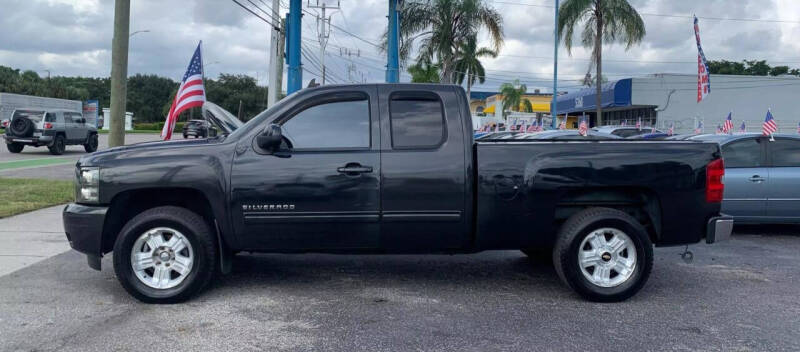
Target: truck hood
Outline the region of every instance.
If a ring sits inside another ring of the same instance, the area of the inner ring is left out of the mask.
[[[216,144],[224,140],[224,137],[216,137],[218,138],[200,139],[193,139],[166,141],[162,141],[146,142],[121,146],[95,152],[80,159],[80,164],[84,165],[91,164],[93,159],[105,158],[115,154],[125,154],[130,152],[134,152],[150,150],[159,150],[159,155],[168,155],[166,154],[179,155],[188,147],[203,145]]]

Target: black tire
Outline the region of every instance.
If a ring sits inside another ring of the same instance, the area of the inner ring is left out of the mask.
[[[49,150],[52,155],[60,155],[64,153],[66,147],[64,135],[56,135],[52,145],[48,147]]]
[[[98,136],[96,133],[92,133],[88,138],[86,143],[84,144],[84,148],[87,153],[91,153],[95,152],[98,148],[99,140],[98,141]]]
[[[621,211],[609,208],[589,208],[573,215],[562,226],[559,232],[553,252],[553,260],[556,271],[563,282],[587,300],[599,302],[615,302],[622,301],[634,295],[643,287],[650,275],[653,264],[653,246],[646,230],[636,219]],[[636,253],[636,260],[633,272],[628,279],[612,287],[603,287],[590,282],[584,275],[578,263],[578,254],[582,250],[581,245],[585,237],[601,228],[611,228],[620,230],[632,240]]]
[[[34,130],[34,125],[32,121],[27,118],[22,117],[18,117],[12,120],[9,127],[12,133],[16,136],[23,137],[27,137],[31,136]]]
[[[185,132],[183,135],[184,140],[185,139],[189,138],[188,137],[188,136]]]
[[[12,153],[20,153],[23,149],[25,145],[21,143],[13,142],[9,144],[6,144],[8,151]]]
[[[145,303],[166,304],[183,302],[198,293],[210,283],[219,265],[216,240],[212,231],[202,217],[184,208],[172,206],[163,206],[146,210],[126,223],[115,242],[113,259],[115,272],[118,279],[127,292],[137,299]],[[188,240],[192,247],[194,255],[194,263],[190,272],[183,281],[174,287],[166,289],[157,289],[144,284],[134,273],[131,263],[131,253],[135,242],[140,235],[156,227],[169,227],[180,231]]]

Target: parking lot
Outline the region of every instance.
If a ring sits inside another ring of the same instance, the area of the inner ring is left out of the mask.
[[[682,350],[723,351],[800,350],[800,299],[800,230],[795,227],[737,227],[733,240],[713,245],[694,244],[695,261],[687,264],[680,257],[683,247],[657,248],[654,271],[646,287],[637,295],[624,303],[600,304],[583,301],[559,281],[551,265],[530,260],[517,251],[488,252],[471,255],[408,255],[386,256],[330,255],[240,255],[234,260],[234,274],[220,277],[209,290],[185,304],[160,306],[141,304],[131,298],[116,281],[109,256],[103,259],[103,272],[87,268],[85,257],[73,251],[64,252],[0,277],[0,349],[11,351],[92,351],[158,349],[247,351],[282,350],[378,351],[598,350],[603,351]],[[41,240],[65,243],[64,234],[52,231]]]
[[[59,156],[51,155],[46,147],[37,148],[26,146],[21,153],[17,154],[10,153],[3,144],[0,150],[0,177],[31,178],[64,179],[68,180],[74,178],[74,163],[82,156],[86,154],[83,146],[77,145],[67,146],[65,153]],[[138,134],[128,133],[125,138],[126,144],[132,144],[160,140],[160,136],[156,134]],[[108,134],[99,134],[99,150],[108,149]]]

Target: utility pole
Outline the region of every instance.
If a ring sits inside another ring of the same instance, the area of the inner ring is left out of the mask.
[[[270,50],[268,99],[268,107],[272,107],[277,102],[281,91],[281,87],[283,62],[283,53],[284,49],[282,45],[284,34],[283,28],[272,26],[271,33]],[[274,22],[281,18],[279,13],[280,7],[280,0],[272,0],[272,18]],[[277,24],[282,26],[282,23]]]
[[[130,0],[115,0],[114,27],[114,33],[112,43],[111,93],[111,103],[110,110],[111,114],[109,134],[109,146],[112,147],[124,145],[125,134],[124,130],[126,103],[129,36],[130,6]]]
[[[340,7],[340,2],[337,0],[336,6],[327,6],[326,1],[324,0],[316,0],[316,4],[312,5],[310,0],[308,0],[308,8],[317,8],[321,9],[321,16],[317,15],[317,33],[320,46],[320,56],[322,72],[321,83],[323,86],[326,82],[325,52],[325,51],[328,40],[330,36],[330,23],[331,19],[330,16],[326,17],[326,9],[338,10]]]
[[[289,18],[287,27],[288,39],[287,51],[288,61],[288,71],[287,94],[292,94],[302,88],[302,70],[300,58],[301,46],[301,38],[302,4],[301,0],[290,0]]]
[[[551,112],[552,122],[551,127],[555,129],[557,126],[557,91],[558,87],[557,83],[558,75],[558,58],[559,36],[558,26],[559,8],[559,0],[555,0],[554,33],[554,65],[553,88],[552,105]]]
[[[388,0],[389,4],[388,15],[388,33],[386,83],[395,83],[399,82],[399,17],[398,4],[401,0]]]

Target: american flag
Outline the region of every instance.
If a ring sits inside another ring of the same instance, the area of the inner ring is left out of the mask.
[[[559,130],[563,130],[566,129],[566,122],[568,117],[565,117],[565,119],[561,121],[561,122],[558,127]]]
[[[694,134],[701,134],[703,131],[703,123],[702,121],[698,121],[698,125],[694,132],[696,133]]]
[[[533,122],[527,127],[526,132],[530,133],[535,132],[535,120],[534,122]]]
[[[722,126],[718,124],[716,134],[722,134],[723,132]]]
[[[626,120],[622,120],[621,125],[621,126],[625,127],[626,125]]]
[[[497,122],[497,124],[495,124],[494,132],[500,132],[499,122],[498,124]]]
[[[740,126],[739,132],[744,133],[746,132],[746,126],[745,121],[742,121],[742,124]]]
[[[653,121],[653,124],[651,126],[651,133],[656,133],[655,121],[654,123]]]
[[[723,133],[731,134],[733,132],[732,113],[730,111],[723,125]]]
[[[587,136],[588,132],[588,126],[585,118],[582,118],[579,125],[579,134],[583,136]]]
[[[698,17],[694,17],[694,28],[698,53],[698,72],[697,95],[697,101],[698,103],[704,99],[711,91],[711,86],[709,72],[707,62],[701,44],[699,33]]]
[[[205,101],[205,94],[203,80],[203,72],[201,52],[202,40],[198,45],[190,62],[173,102],[161,133],[162,140],[170,140],[176,122],[180,114],[184,111],[193,107],[201,107]]]
[[[763,124],[762,129],[763,135],[770,135],[776,132],[777,132],[777,125],[771,113],[771,110],[768,110],[765,120]]]
[[[798,134],[800,134],[800,123],[798,123]]]
[[[636,127],[637,129],[641,130],[642,127],[641,118],[640,116],[637,120]]]
[[[667,133],[670,137],[671,136],[674,134],[674,123],[673,121],[670,125],[670,126]]]

